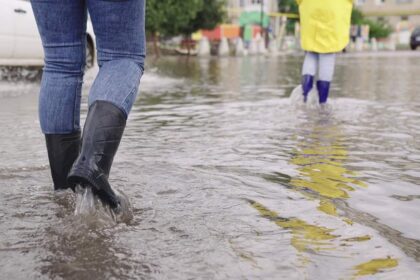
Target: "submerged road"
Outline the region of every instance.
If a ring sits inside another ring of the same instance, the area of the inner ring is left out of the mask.
[[[0,278],[9,279],[352,279],[419,279],[420,265],[420,58],[419,52],[370,54],[345,54],[338,58],[336,76],[332,89],[332,113],[327,116],[316,111],[291,106],[288,96],[299,81],[302,56],[258,57],[208,59],[165,58],[149,64],[141,88],[141,94],[135,105],[110,177],[111,184],[130,198],[132,219],[121,223],[99,222],[95,216],[82,217],[74,214],[77,202],[73,193],[53,194],[44,141],[37,118],[37,95],[40,81],[0,82]],[[86,98],[97,69],[92,69],[86,75],[82,113],[86,115]]]

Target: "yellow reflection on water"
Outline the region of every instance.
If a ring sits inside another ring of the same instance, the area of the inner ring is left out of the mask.
[[[398,260],[387,257],[389,258],[381,259],[374,259],[368,262],[355,266],[356,271],[355,276],[360,276],[373,275],[385,269],[390,269],[398,266]]]
[[[339,130],[337,126],[330,126],[320,124],[313,129],[299,144],[294,156],[291,160],[292,164],[297,165],[300,176],[291,180],[290,184],[298,190],[308,190],[322,197],[321,204],[318,209],[328,214],[336,215],[328,199],[334,199],[339,198],[344,199],[349,198],[349,192],[354,191],[354,186],[366,187],[366,184],[356,179],[352,178],[355,174],[343,165],[348,156],[348,154]]]
[[[272,221],[281,228],[289,230],[292,236],[291,241],[291,245],[299,252],[317,252],[324,251],[328,249],[333,250],[335,249],[331,241],[340,238],[340,236],[332,234],[333,230],[322,226],[309,224],[302,220],[295,218],[288,218],[280,217],[276,212],[269,209],[260,203],[249,200],[249,202],[253,208],[257,210],[261,216]],[[387,269],[390,269],[398,266],[398,260],[390,257],[382,259],[376,259],[357,265],[352,268],[355,270],[353,277],[358,278],[362,276],[374,275]],[[341,241],[348,242],[364,242],[372,239],[369,235],[341,239]],[[300,259],[303,266],[311,262],[310,257],[301,254]]]
[[[328,228],[309,224],[302,220],[295,218],[285,218],[281,217],[275,212],[270,210],[263,205],[257,202],[250,201],[251,205],[259,212],[262,217],[272,220],[275,224],[282,228],[290,230],[292,235],[292,246],[300,252],[302,252],[310,250],[315,251],[319,251],[326,246],[330,245],[330,242],[325,242],[339,237],[330,233],[334,230]]]
[[[339,218],[341,222],[336,224],[339,228],[352,227],[354,223],[351,219],[339,215],[336,204],[337,200],[349,199],[351,193],[359,187],[368,187],[365,183],[354,178],[356,174],[345,166],[348,154],[344,139],[338,126],[328,122],[312,122],[307,126],[307,130],[302,129],[298,144],[290,163],[296,165],[299,175],[294,178],[290,178],[287,185],[297,191],[309,200],[320,201],[317,210],[330,216]],[[260,203],[250,200],[252,207],[258,211],[261,216],[270,220],[280,227],[291,232],[291,244],[300,254],[300,261],[303,266],[311,262],[310,256],[304,252],[341,251],[351,243],[369,242],[373,238],[369,235],[353,236],[341,236],[334,234],[335,230],[321,225],[308,223],[301,219],[280,217],[277,213],[269,209]],[[398,266],[398,261],[389,257],[382,259],[374,259],[370,261],[353,267],[355,277],[373,275],[385,269]],[[367,248],[362,246],[358,248]]]
[[[337,216],[337,211],[336,207],[331,201],[323,199],[323,200],[320,201],[320,206],[319,204],[318,210],[319,210],[330,215]]]

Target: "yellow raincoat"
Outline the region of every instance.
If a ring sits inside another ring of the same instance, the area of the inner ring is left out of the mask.
[[[296,0],[299,5],[301,30],[301,42],[303,50],[319,53],[327,53],[340,52],[347,46],[349,39],[351,16],[353,1],[351,0]]]

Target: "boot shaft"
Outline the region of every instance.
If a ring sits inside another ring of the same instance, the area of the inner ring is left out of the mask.
[[[81,159],[83,161],[85,160],[94,161],[90,164],[95,164],[108,176],[113,162],[114,156],[118,149],[126,124],[126,119],[125,115],[121,110],[111,103],[106,101],[96,101],[90,106],[87,118],[84,127],[82,142]]]
[[[68,183],[67,178],[68,174],[74,162],[79,154],[81,142],[81,132],[76,132],[71,134],[46,134],[45,136],[47,149],[51,172],[55,190],[73,188],[74,184]]]
[[[319,103],[322,104],[326,103],[328,99],[329,96],[330,86],[331,83],[327,81],[317,81],[317,88],[319,96]]]
[[[302,78],[301,82],[304,98],[305,102],[306,101],[309,93],[313,87],[314,77],[315,76],[309,75],[303,75]]]

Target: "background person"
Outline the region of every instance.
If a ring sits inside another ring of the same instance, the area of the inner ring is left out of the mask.
[[[318,80],[316,84],[319,96],[319,103],[323,104],[326,103],[329,95],[330,86],[334,73],[336,53],[340,52],[348,45],[353,1],[349,0],[296,0],[299,6],[301,30],[301,46],[306,52],[305,58],[302,71],[302,87],[305,103],[309,93],[313,87],[314,78],[318,72]]]

